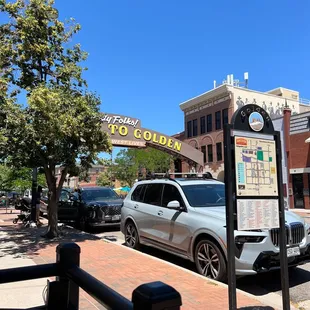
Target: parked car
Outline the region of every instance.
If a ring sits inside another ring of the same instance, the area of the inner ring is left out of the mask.
[[[73,222],[83,230],[88,227],[109,226],[119,226],[121,217],[121,209],[123,201],[111,188],[105,187],[87,187],[79,189],[79,192],[73,192],[69,189],[62,189],[61,195],[59,200],[58,209],[58,220],[61,222]]]
[[[125,237],[126,246],[137,249],[140,244],[151,246],[174,254],[194,262],[199,273],[215,280],[225,281],[227,274],[227,252],[225,202],[225,187],[224,183],[211,179],[163,179],[137,182],[125,199],[121,215],[121,230]],[[279,248],[279,228],[270,230],[235,231],[236,255],[236,272],[237,276],[250,275],[280,267]],[[286,211],[285,215],[287,226],[287,242],[289,249],[295,249],[288,252],[288,261],[290,266],[300,265],[310,261],[310,227],[302,218],[290,211]]]

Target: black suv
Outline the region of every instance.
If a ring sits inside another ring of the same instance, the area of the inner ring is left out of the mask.
[[[110,188],[106,187],[85,187],[87,188],[82,188],[77,192],[72,192],[63,188],[59,201],[58,210],[58,220],[61,222],[74,221],[82,230],[88,227],[109,226],[120,225],[121,213],[121,208],[123,204],[123,200]]]

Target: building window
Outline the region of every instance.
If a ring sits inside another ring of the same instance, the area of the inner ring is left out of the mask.
[[[217,160],[218,161],[222,161],[222,143],[220,142],[218,143],[216,143]]]
[[[206,132],[206,127],[205,116],[204,116],[200,118],[200,132],[201,134],[205,134]]]
[[[211,132],[212,130],[212,114],[208,114],[210,115],[207,115],[207,132]]]
[[[193,119],[193,135],[194,137],[198,135],[198,122],[196,118],[194,121]]]
[[[207,162],[206,157],[206,146],[201,146],[201,151],[203,154],[203,158],[205,164]]]
[[[208,154],[208,162],[213,162],[213,146],[212,144],[207,146]]]
[[[228,110],[227,108],[222,110],[222,114],[223,128],[225,124],[228,124]]]
[[[215,114],[215,129],[217,130],[221,129],[221,111],[217,111]]]
[[[187,136],[188,138],[192,137],[192,121],[188,121],[187,124]]]

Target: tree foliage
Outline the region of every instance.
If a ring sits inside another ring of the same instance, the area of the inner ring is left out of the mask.
[[[3,191],[11,190],[12,188],[11,180],[10,177],[11,169],[8,167],[4,165],[0,165],[0,190]]]
[[[139,173],[146,174],[150,172],[153,173],[163,173],[167,172],[170,168],[172,156],[168,154],[158,150],[151,148],[145,149],[126,149],[122,150],[118,153],[114,163],[111,167],[111,170],[115,178],[119,180],[126,185],[132,186],[134,182],[137,178]]]
[[[65,22],[58,20],[58,13],[57,9],[53,7],[55,0],[18,0],[14,2],[2,0],[0,0],[0,11],[6,14],[10,22],[0,25],[0,41],[1,49],[0,54],[1,90],[9,91],[8,85],[10,84],[17,87],[11,89],[14,96],[21,88],[29,91],[38,86],[43,82],[49,82],[54,85],[61,85],[68,88],[77,88],[87,83],[82,78],[82,72],[84,68],[78,64],[87,58],[87,54],[81,50],[80,44],[75,44],[70,49],[70,44],[73,34],[77,33],[81,28],[80,24],[76,24],[73,18]]]
[[[111,167],[112,167],[112,163],[111,159],[99,158],[98,159],[96,163],[98,165],[104,166],[104,171],[100,173],[98,177],[96,182],[98,186],[113,186],[113,173]]]
[[[14,190],[23,192],[27,189],[30,189],[32,185],[32,169],[24,167],[18,169],[14,168],[4,165],[0,165],[0,190],[7,191]],[[44,173],[38,173],[38,184],[43,187],[47,186],[45,177]]]
[[[10,163],[15,167],[43,167],[50,193],[49,202],[49,220],[48,237],[54,237],[57,233],[57,204],[62,186],[67,174],[78,175],[81,169],[87,170],[96,159],[99,152],[109,152],[111,147],[107,134],[102,132],[99,109],[100,99],[94,94],[90,93],[85,89],[86,83],[81,76],[84,69],[80,64],[87,58],[87,53],[83,52],[79,44],[72,45],[71,40],[73,35],[81,29],[71,18],[68,23],[58,20],[58,11],[54,7],[54,0],[18,0],[14,2],[0,0],[0,10],[8,15],[8,23],[0,26],[0,105],[1,110],[0,121],[0,156],[10,159]],[[26,91],[28,105],[24,107],[16,103],[15,96],[20,89]],[[55,167],[62,166],[62,173],[58,184],[56,184]]]
[[[105,171],[100,173],[97,179],[97,185],[100,186],[110,186],[112,185],[111,174],[110,175],[109,171]]]

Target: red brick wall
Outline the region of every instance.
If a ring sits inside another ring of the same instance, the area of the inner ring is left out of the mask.
[[[222,122],[222,110],[228,107],[228,119],[230,123],[233,112],[233,100],[229,99],[216,105],[215,105],[196,112],[189,115],[185,116],[185,127],[184,136],[182,135],[181,137],[183,141],[200,150],[201,150],[201,146],[211,144],[213,145],[213,163],[206,163],[205,165],[210,167],[214,171],[216,171],[224,161],[224,154],[223,155],[223,161],[216,161],[216,143],[222,142],[222,153],[224,153],[223,142],[223,125],[221,125],[222,129],[216,131],[215,126],[216,123],[215,118],[215,112],[221,111],[221,124]],[[200,117],[209,115],[207,114],[212,114],[212,132],[200,135]],[[198,119],[198,136],[189,138],[187,138],[187,122],[194,119]],[[181,167],[186,170],[182,170],[183,172],[187,172],[186,166]]]
[[[290,135],[290,155],[291,169],[310,167],[310,145],[309,143],[305,143],[305,140],[310,137],[310,132],[306,132],[304,133]]]
[[[310,144],[305,142],[306,139],[310,137],[310,133],[308,132],[290,135],[290,142],[289,159],[288,161],[290,169],[293,169],[310,167]],[[308,174],[304,173],[303,175],[304,189],[309,189],[308,178]],[[310,208],[310,202],[309,195],[304,195],[304,204],[306,209]],[[294,206],[294,197],[290,194],[290,206]],[[289,187],[293,188],[292,187],[292,176],[293,175],[289,174]]]

